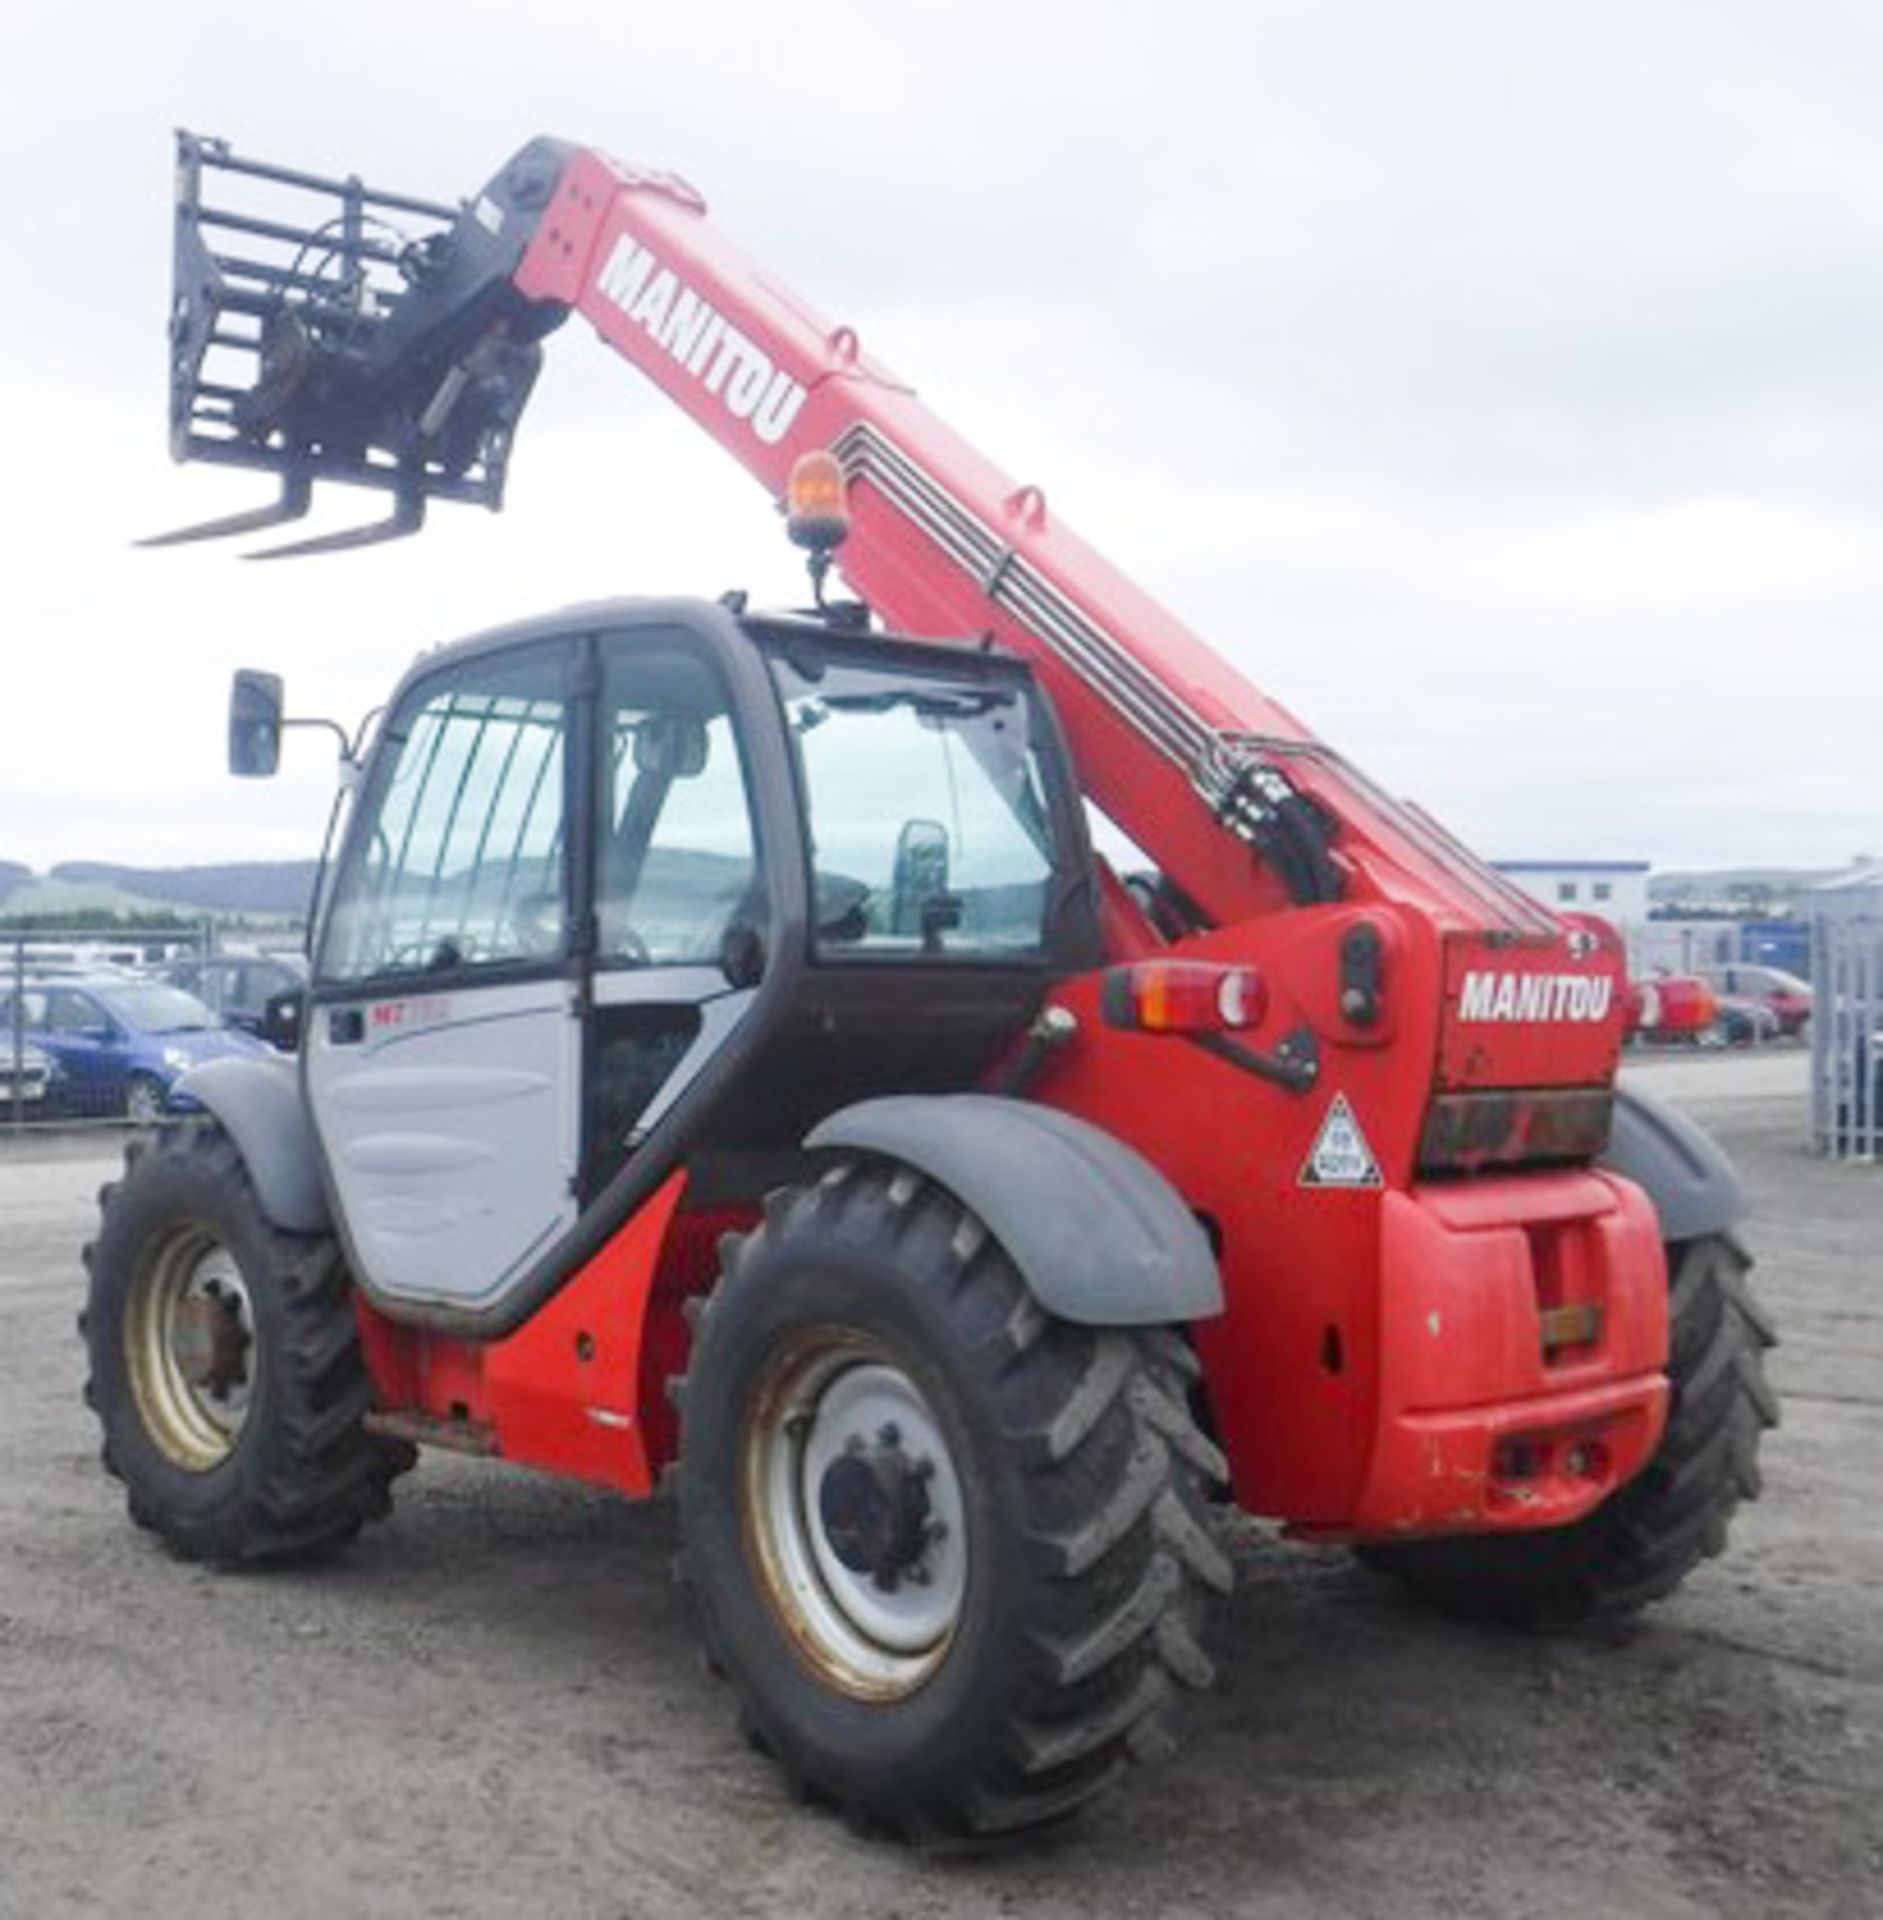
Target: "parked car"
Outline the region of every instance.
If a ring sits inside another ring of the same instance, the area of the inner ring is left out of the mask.
[[[1631,1015],[1631,1037],[1646,1045],[1689,1045],[1699,1043],[1715,1026],[1717,1014],[1716,997],[1711,987],[1697,976],[1663,973],[1630,981]]]
[[[37,1118],[56,1107],[61,1072],[55,1058],[30,1042],[17,1045],[11,1028],[0,1029],[0,1124],[13,1117],[16,1110],[24,1117]]]
[[[72,944],[26,939],[18,943],[20,961],[25,971],[41,977],[78,973],[135,974],[143,968],[143,955],[138,948],[94,942]]]
[[[166,1108],[175,1080],[188,1068],[225,1054],[270,1052],[261,1040],[221,1025],[203,1001],[168,985],[105,974],[74,978],[33,979],[17,990],[25,1029],[34,1047],[57,1061],[61,1110],[89,1116],[124,1114],[140,1124],[149,1124]],[[0,992],[0,1034],[13,1030],[15,989]]]
[[[1810,1019],[1814,992],[1809,982],[1784,969],[1763,964],[1738,963],[1702,970],[1702,975],[1720,996],[1757,1002],[1770,1010],[1783,1035],[1800,1034]]]
[[[229,1025],[258,1036],[262,1035],[267,1003],[279,994],[304,988],[307,980],[307,964],[300,956],[217,954],[181,957],[165,963],[154,973],[156,978],[198,997]]]
[[[1778,1015],[1764,1001],[1748,996],[1722,993],[1715,993],[1715,1017],[1712,1025],[1702,1037],[1703,1044],[1741,1046],[1766,1044],[1780,1037],[1782,1030]]]

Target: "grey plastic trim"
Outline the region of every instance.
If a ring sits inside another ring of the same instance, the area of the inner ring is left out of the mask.
[[[1208,1240],[1187,1205],[1161,1174],[1131,1148],[1091,1124],[1052,1109],[978,1093],[940,1096],[894,1096],[859,1102],[824,1119],[806,1138],[807,1147],[857,1150],[904,1163],[943,1185],[980,1218],[1013,1259],[1041,1305],[1061,1319],[1092,1325],[1162,1325],[1213,1317],[1224,1308],[1221,1281]]]
[[[218,1120],[238,1149],[266,1218],[283,1231],[309,1234],[330,1231],[331,1220],[321,1178],[319,1155],[300,1088],[298,1062],[292,1055],[243,1057],[214,1060],[184,1072],[174,1090],[195,1099]]]
[[[1616,1089],[1609,1146],[1600,1163],[1641,1185],[1655,1205],[1666,1241],[1683,1241],[1726,1231],[1744,1217],[1748,1207],[1739,1177],[1729,1158],[1712,1137],[1679,1110],[1629,1085]]]

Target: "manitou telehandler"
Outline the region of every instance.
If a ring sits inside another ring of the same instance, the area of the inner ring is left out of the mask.
[[[1362,1555],[1448,1609],[1526,1623],[1587,1621],[1667,1595],[1722,1539],[1774,1417],[1729,1165],[1693,1126],[1614,1083],[1627,1012],[1622,946],[1599,920],[1550,914],[1307,732],[930,416],[905,385],[725,246],[683,181],[537,140],[460,209],[260,164],[182,136],[171,325],[174,453],[273,472],[278,503],[175,539],[295,518],[324,478],[388,490],[391,519],[275,552],[333,549],[416,529],[432,496],[494,505],[546,334],[578,313],[782,499],[817,582],[809,614],[756,615],[737,597],[586,605],[421,656],[348,766],[351,802],[322,886],[295,1054],[204,1066],[180,1084],[200,1110],[135,1143],[88,1254],[90,1395],[133,1515],[186,1556],[249,1565],[334,1549],[379,1514],[417,1442],[499,1457],[644,1496],[677,1482],[685,1570],[708,1654],[790,1779],[866,1824],[913,1835],[971,1835],[1047,1821],[1084,1803],[1155,1738],[1172,1695],[1211,1679],[1210,1602],[1231,1583],[1219,1520],[1231,1505]],[[239,675],[230,726],[235,771],[272,772],[285,719],[277,680]],[[825,597],[837,543],[854,601]]]

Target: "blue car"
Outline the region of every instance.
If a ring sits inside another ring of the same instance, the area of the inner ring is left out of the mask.
[[[207,1060],[233,1054],[270,1054],[265,1042],[221,1024],[205,1003],[173,987],[123,976],[98,976],[31,980],[0,995],[0,1033],[15,1031],[15,998],[20,1001],[21,1024],[31,1044],[57,1062],[59,1103],[62,1112],[90,1117],[122,1115],[148,1125],[166,1108],[173,1083],[184,1071]]]

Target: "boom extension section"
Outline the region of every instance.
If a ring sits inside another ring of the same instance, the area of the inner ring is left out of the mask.
[[[430,497],[500,506],[510,445],[550,331],[577,313],[779,500],[797,459],[819,449],[840,462],[856,522],[843,574],[876,615],[901,632],[983,634],[1033,663],[1071,736],[1087,796],[1131,835],[1208,924],[1222,925],[1276,905],[1321,906],[1413,892],[1444,899],[1454,924],[1547,943],[1561,935],[1551,916],[1422,817],[1386,796],[1050,516],[1039,489],[1016,485],[929,412],[905,383],[716,236],[701,198],[684,180],[560,140],[535,139],[460,208],[236,157],[224,142],[179,134],[172,366],[173,456],[264,469],[280,478],[276,504],[164,537],[172,542],[254,531],[304,514],[316,479],[379,487],[395,496],[392,516],[375,524],[270,549],[272,555],[342,550],[417,530]],[[206,193],[266,196],[260,212]]]
[[[564,157],[545,141],[525,151],[496,183],[461,208],[236,157],[226,143],[178,133],[174,281],[170,328],[170,433],[173,458],[255,468],[279,476],[280,494],[269,506],[165,533],[144,544],[168,545],[258,531],[303,517],[318,479],[382,489],[394,495],[392,513],[378,522],[265,550],[261,558],[359,547],[417,531],[430,497],[500,507],[512,437],[540,366],[540,340],[567,310],[522,298],[511,285],[530,222],[507,217],[539,207],[553,190]]]

